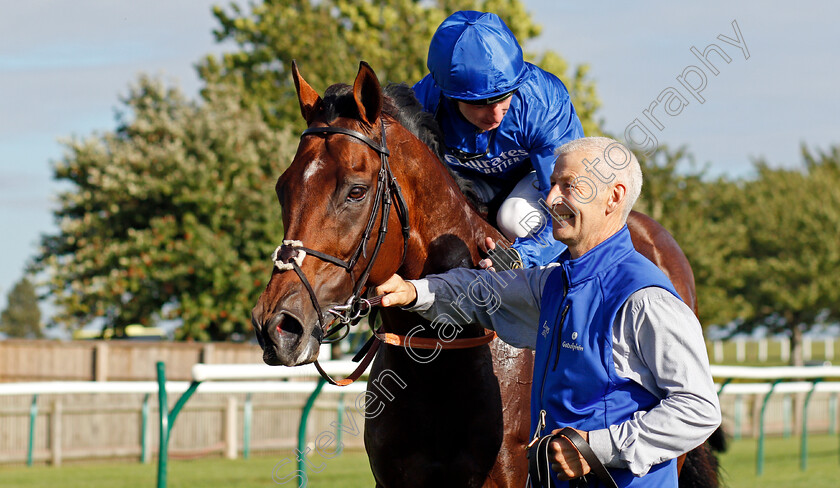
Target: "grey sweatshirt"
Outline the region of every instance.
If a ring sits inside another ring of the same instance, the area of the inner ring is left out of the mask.
[[[612,329],[614,363],[618,375],[636,382],[662,401],[649,411],[636,412],[631,419],[606,429],[589,432],[589,443],[600,460],[608,467],[628,469],[639,477],[646,474],[653,465],[675,458],[701,444],[720,424],[721,414],[717,395],[711,375],[701,326],[689,307],[670,293],[658,287],[649,287],[633,293],[617,314]],[[553,266],[515,270],[496,275],[486,270],[455,269],[443,274],[411,281],[417,290],[417,301],[409,309],[430,320],[453,321],[458,324],[477,323],[495,331],[502,340],[516,347],[535,349],[543,288]]]

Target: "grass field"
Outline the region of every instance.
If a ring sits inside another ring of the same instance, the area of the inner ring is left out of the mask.
[[[804,472],[800,470],[800,437],[782,438],[771,437],[766,439],[764,473],[761,477],[756,477],[756,449],[757,443],[755,439],[745,439],[731,442],[728,451],[720,458],[724,473],[724,479],[730,488],[771,488],[794,487],[821,488],[837,488],[840,484],[840,455],[839,451],[840,440],[837,436],[823,435],[808,435],[808,469]]]
[[[721,459],[727,485],[731,488],[787,488],[791,487],[836,488],[840,485],[840,463],[838,455],[838,437],[825,435],[811,435],[809,439],[809,456],[808,471],[802,472],[799,468],[799,438],[768,438],[766,444],[765,472],[763,476],[755,477],[756,440],[748,439],[732,442],[730,449]],[[100,463],[70,464],[57,468],[46,466],[25,467],[19,466],[0,468],[0,486],[7,488],[103,488],[107,487],[152,488],[156,487],[156,464],[120,463]],[[278,466],[278,483],[271,478],[276,466],[287,459],[292,460],[290,455],[279,454],[243,460],[204,459],[189,461],[171,461],[168,477],[168,488],[239,488],[287,486],[291,487],[302,486],[301,479],[287,476],[294,470],[292,461]],[[310,470],[306,486],[314,488],[343,488],[372,487],[373,483],[366,456],[361,452],[347,452],[333,459],[314,459],[310,462],[320,472],[314,473]]]

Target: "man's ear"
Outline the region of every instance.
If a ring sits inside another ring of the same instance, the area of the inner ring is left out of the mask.
[[[606,213],[609,214],[621,208],[626,196],[627,191],[626,186],[622,183],[616,183],[610,188],[606,205]]]

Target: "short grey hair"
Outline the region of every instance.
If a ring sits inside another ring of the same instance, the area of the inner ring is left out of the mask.
[[[622,209],[622,219],[626,220],[633,206],[641,193],[643,182],[643,177],[640,165],[635,155],[625,146],[616,140],[605,137],[587,137],[569,141],[556,149],[555,154],[557,158],[563,155],[576,152],[583,152],[593,158],[598,158],[607,163],[617,177],[614,183],[622,183],[627,189],[624,205]],[[606,190],[607,186],[597,178],[593,178],[599,190]],[[622,161],[616,165],[613,157],[617,152],[621,153]]]

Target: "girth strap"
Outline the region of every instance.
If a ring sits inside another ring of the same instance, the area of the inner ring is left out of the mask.
[[[372,360],[381,344],[417,349],[465,349],[484,346],[496,338],[496,332],[487,330],[483,336],[472,338],[457,338],[447,342],[440,339],[424,338],[411,338],[406,336],[384,332],[380,330],[376,331],[360,349],[352,360],[361,363],[346,379],[336,380],[329,376],[321,367],[316,359],[315,364],[316,368],[328,383],[339,386],[346,386],[357,380],[364,372]],[[372,298],[370,302],[381,300],[381,296]]]
[[[496,336],[496,332],[489,330],[485,330],[485,334],[479,337],[467,338],[457,338],[447,341],[437,338],[426,338],[406,336],[397,334],[377,331],[375,337],[386,344],[413,349],[443,349],[447,350],[456,349],[465,349],[477,347],[490,343]]]

